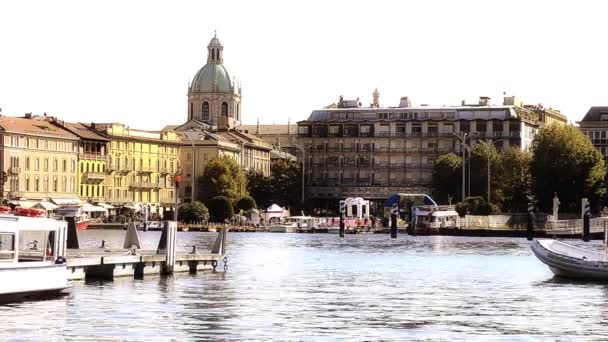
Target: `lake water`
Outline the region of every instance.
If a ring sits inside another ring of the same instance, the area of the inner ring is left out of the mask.
[[[171,277],[148,277],[144,280],[118,279],[112,282],[75,282],[68,295],[57,299],[0,306],[0,340],[27,341],[120,341],[281,340],[334,340],[507,341],[606,340],[608,336],[608,285],[554,279],[549,269],[533,256],[525,239],[450,237],[411,237],[404,235],[392,240],[388,235],[349,235],[341,239],[337,235],[313,234],[231,233],[229,237],[227,272],[178,275]],[[97,246],[103,238],[115,247],[121,245],[125,231],[90,231],[81,232],[81,246]],[[193,244],[209,248],[216,234],[210,233],[179,232],[177,245],[188,251]],[[156,248],[159,232],[140,233],[145,248]],[[590,244],[597,248],[601,245],[598,241]]]

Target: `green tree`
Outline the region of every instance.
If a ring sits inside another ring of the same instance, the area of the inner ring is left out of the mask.
[[[255,200],[251,197],[249,196],[245,196],[238,200],[238,201],[236,205],[236,209],[246,211],[248,210],[257,208]]]
[[[452,152],[438,157],[433,166],[432,177],[432,195],[436,200],[448,202],[448,197],[452,197],[457,201],[461,199],[462,193],[462,158]]]
[[[262,173],[256,172],[250,172],[248,175],[248,190],[254,199],[265,208],[274,203],[296,210],[301,209],[301,170],[300,166],[296,161],[287,159],[276,159],[271,161],[271,173],[270,177],[265,177]]]
[[[501,191],[501,180],[495,176],[496,172],[500,169],[500,158],[498,152],[493,144],[484,141],[480,141],[472,146],[470,157],[470,176],[471,182],[470,186],[471,192],[468,196],[481,196],[487,199],[488,183],[488,159],[490,162],[490,187],[491,195],[490,202],[502,203],[503,199],[503,195]]]
[[[500,193],[500,198],[493,202],[500,206],[501,210],[505,212],[527,212],[527,196],[531,192],[530,164],[532,157],[530,153],[513,146],[500,153],[499,158],[498,168],[494,170],[494,178],[499,181],[495,185],[497,193]]]
[[[237,199],[248,195],[247,188],[247,179],[243,171],[235,160],[228,156],[214,157],[208,162],[202,175],[197,180],[197,198],[209,206],[212,199],[218,196],[223,196],[227,198],[234,204]]]
[[[540,210],[549,211],[552,207],[552,198],[557,191],[561,204],[561,209],[567,212],[579,212],[581,199],[586,196],[592,204],[598,204],[605,191],[604,182],[606,171],[606,166],[601,154],[592,144],[590,140],[574,126],[553,124],[541,128],[534,139],[532,149],[533,155],[530,166],[532,181],[532,188]]]
[[[226,219],[232,219],[234,212],[233,206],[229,198],[222,196],[216,196],[211,200],[209,205],[210,211],[210,217],[211,221],[216,222],[225,222]]]
[[[188,223],[195,222],[204,221],[209,219],[209,211],[207,207],[202,203],[198,201],[193,201],[195,202],[185,203],[180,205],[178,212],[178,218],[180,221],[184,221]]]

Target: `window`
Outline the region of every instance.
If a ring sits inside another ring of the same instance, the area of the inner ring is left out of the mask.
[[[29,175],[26,175],[25,179],[26,181],[26,191],[30,191],[30,179]]]
[[[11,233],[0,233],[0,260],[9,260],[14,258],[15,248],[15,235]]]
[[[49,159],[47,158],[45,158],[44,163],[44,171],[48,171],[49,169]]]
[[[53,171],[57,171],[58,169],[58,161],[55,157],[53,160]]]
[[[34,190],[35,192],[39,192],[40,190],[39,185],[40,181],[39,183],[39,177],[37,174],[35,177],[34,186]]]
[[[206,100],[202,105],[202,120],[204,120],[208,121],[209,119],[209,104]]]
[[[25,169],[28,170],[30,170],[30,158],[28,157],[26,157]]]
[[[227,117],[228,115],[228,104],[225,102],[223,102],[221,106],[221,115]]]
[[[43,190],[44,192],[48,192],[49,190],[49,180],[48,176],[44,176]]]
[[[67,161],[68,160],[64,159],[62,161],[62,171],[65,172],[67,171]]]
[[[309,131],[309,126],[299,126],[298,129],[298,133],[300,134],[307,135]]]
[[[35,171],[39,171],[40,167],[39,162],[39,158],[35,158]]]
[[[75,160],[72,160],[71,163],[71,172],[75,172],[76,170],[76,164]]]

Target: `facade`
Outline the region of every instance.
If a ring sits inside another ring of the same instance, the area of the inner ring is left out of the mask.
[[[242,125],[238,127],[239,130],[254,135],[271,145],[274,149],[284,151],[295,155],[297,149],[295,146],[297,142],[297,124],[277,125],[260,125],[259,123],[256,125]]]
[[[174,207],[176,199],[174,177],[179,171],[179,159],[180,139],[175,132],[155,132],[132,129],[120,123],[94,123],[85,126],[108,140],[106,183],[106,202],[115,205],[120,205],[139,207],[145,205],[149,207],[151,213],[163,214]]]
[[[513,103],[514,97],[505,97],[503,105],[495,106],[489,104],[489,98],[482,97],[478,104],[469,105],[436,107],[426,106],[412,107],[408,98],[402,98],[399,107],[379,107],[376,91],[372,107],[361,107],[359,101],[346,101],[341,98],[337,106],[313,111],[308,119],[298,123],[298,144],[306,147],[306,193],[309,200],[315,201],[315,205],[329,213],[337,210],[338,200],[350,197],[361,197],[372,201],[372,213],[377,212],[382,202],[391,194],[400,192],[407,193],[428,193],[434,161],[439,155],[451,152],[461,153],[461,143],[455,135],[461,132],[468,134],[467,144],[472,145],[481,140],[490,140],[499,149],[515,146],[525,150],[529,149],[537,129],[542,124],[540,115],[535,111]],[[302,161],[303,154],[299,153],[297,158]]]
[[[240,109],[241,95],[241,90],[240,86],[235,79],[231,77],[227,69],[223,64],[223,46],[215,35],[211,40],[208,46],[208,53],[207,64],[202,67],[195,75],[188,89],[188,120],[197,120],[205,122],[218,128],[231,128],[239,125],[241,121],[241,113]]]
[[[0,117],[0,130],[1,154],[0,167],[7,175],[7,179],[0,192],[2,198],[11,201],[59,199],[70,201],[78,201],[78,157],[79,137],[48,122],[46,117],[38,117],[30,114],[23,117]]]
[[[252,170],[261,172],[268,176],[270,172],[270,145],[255,136],[234,130],[211,131],[205,123],[195,120],[191,120],[183,125],[176,127],[166,127],[165,129],[171,130],[182,136],[182,144],[180,156],[183,178],[180,197],[187,201],[192,201],[192,182],[202,175],[208,161],[216,157],[228,156],[232,158],[246,171]]]
[[[580,122],[578,122],[580,130],[589,137],[592,143],[601,153],[604,159],[608,159],[608,106],[596,106],[589,109],[589,110]]]
[[[72,133],[80,138],[78,149],[78,195],[81,200],[91,202],[104,202],[106,199],[106,179],[107,163],[106,165],[108,139],[95,132],[83,124],[79,123],[68,123],[51,117],[51,123]]]

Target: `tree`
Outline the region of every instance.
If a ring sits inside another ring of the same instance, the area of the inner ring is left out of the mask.
[[[239,200],[236,205],[236,209],[246,211],[248,210],[257,208],[255,200],[251,197],[249,196],[245,196],[240,199]]]
[[[178,218],[180,221],[184,221],[188,223],[195,222],[204,221],[209,219],[209,211],[207,207],[202,203],[198,201],[193,201],[195,202],[185,203],[179,206],[178,214]]]
[[[579,212],[581,199],[586,196],[591,203],[597,204],[605,192],[604,183],[606,172],[606,166],[601,154],[592,144],[590,140],[574,126],[553,124],[541,128],[534,139],[532,147],[533,155],[530,166],[533,192],[535,196],[540,210],[545,211],[550,211],[552,207],[552,200],[554,193],[558,193],[562,209],[568,212]]]
[[[211,200],[209,205],[211,221],[216,222],[225,222],[226,219],[232,219],[234,214],[234,210],[230,199],[224,196],[216,196]]]
[[[438,157],[433,166],[432,179],[432,194],[435,199],[448,201],[448,196],[460,201],[462,194],[462,183],[457,180],[462,180],[462,158],[453,153],[448,153]]]
[[[232,158],[228,156],[214,157],[208,162],[202,175],[197,180],[197,198],[209,206],[212,199],[218,196],[223,196],[227,198],[233,203],[239,198],[248,195],[247,188],[247,179],[244,173],[236,161]]]
[[[480,141],[473,145],[470,154],[470,162],[471,182],[470,186],[471,192],[468,196],[481,196],[487,199],[488,183],[488,159],[490,162],[490,192],[490,202],[502,203],[501,180],[494,175],[500,168],[500,160],[498,152],[493,144],[484,141]]]
[[[275,203],[281,206],[289,207],[295,210],[301,208],[301,169],[298,163],[294,160],[282,159],[276,159],[271,161],[271,173],[270,177],[265,177],[261,172],[252,172],[248,173],[248,189],[253,198],[265,208]]]
[[[527,211],[527,197],[530,193],[531,182],[530,173],[530,164],[532,157],[530,153],[513,146],[499,154],[499,163],[494,176],[499,182],[496,183],[496,191],[500,193],[500,198],[492,202],[498,204],[503,211],[508,212],[518,212],[522,213]]]

